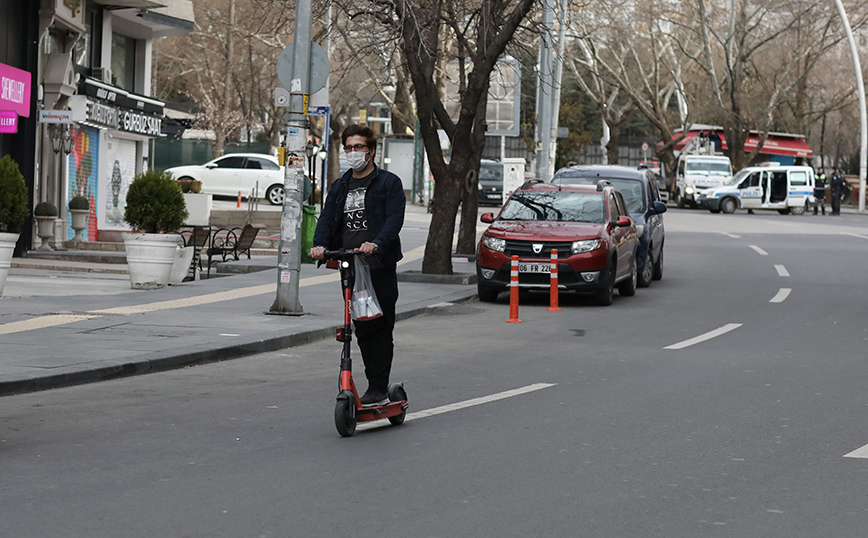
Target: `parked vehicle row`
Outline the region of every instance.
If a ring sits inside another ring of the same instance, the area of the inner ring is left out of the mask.
[[[511,256],[518,255],[519,288],[547,290],[550,286],[551,250],[557,250],[558,285],[560,289],[591,293],[598,305],[612,304],[616,286],[621,296],[633,296],[637,287],[649,286],[653,279],[662,279],[664,232],[661,214],[667,209],[660,199],[655,175],[651,171],[614,166],[571,166],[557,172],[549,184],[533,179],[514,192],[497,215],[490,213],[483,214],[480,220],[491,225],[483,234],[477,249],[478,294],[481,301],[494,301],[500,292],[507,290],[510,282]]]

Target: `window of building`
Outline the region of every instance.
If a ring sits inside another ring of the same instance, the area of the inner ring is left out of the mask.
[[[136,48],[136,40],[133,38],[114,33],[113,32],[112,39],[111,69],[112,73],[113,84],[128,91],[134,91],[135,86]]]

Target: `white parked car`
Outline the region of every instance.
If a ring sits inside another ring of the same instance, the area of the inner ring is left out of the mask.
[[[180,166],[167,169],[175,179],[194,179],[202,182],[202,193],[225,196],[238,196],[239,190],[244,198],[250,196],[255,186],[258,190],[252,195],[258,198],[265,198],[271,205],[282,205],[284,200],[284,168],[279,165],[276,157],[264,154],[237,153],[228,154],[201,165]]]
[[[727,185],[708,189],[700,193],[699,204],[713,213],[732,213],[737,209],[772,209],[784,214],[802,215],[814,202],[813,191],[815,179],[812,168],[807,166],[788,166],[770,163],[762,165],[745,168],[738,172]]]

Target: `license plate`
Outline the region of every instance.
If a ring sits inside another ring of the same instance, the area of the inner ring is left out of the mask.
[[[550,273],[551,269],[550,263],[519,263],[519,273]]]
[[[501,197],[501,195],[497,194],[491,194],[487,195],[488,200],[489,199],[500,199]]]

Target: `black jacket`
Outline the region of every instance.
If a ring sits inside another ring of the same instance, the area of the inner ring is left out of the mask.
[[[365,195],[365,209],[368,219],[368,228],[373,236],[372,242],[378,246],[376,257],[383,267],[393,265],[403,257],[401,250],[399,233],[403,225],[406,202],[402,181],[398,176],[374,166],[375,174]],[[323,246],[330,250],[341,249],[343,209],[346,201],[348,184],[353,172],[351,168],[330,187],[325,203],[314,234],[313,246]]]

